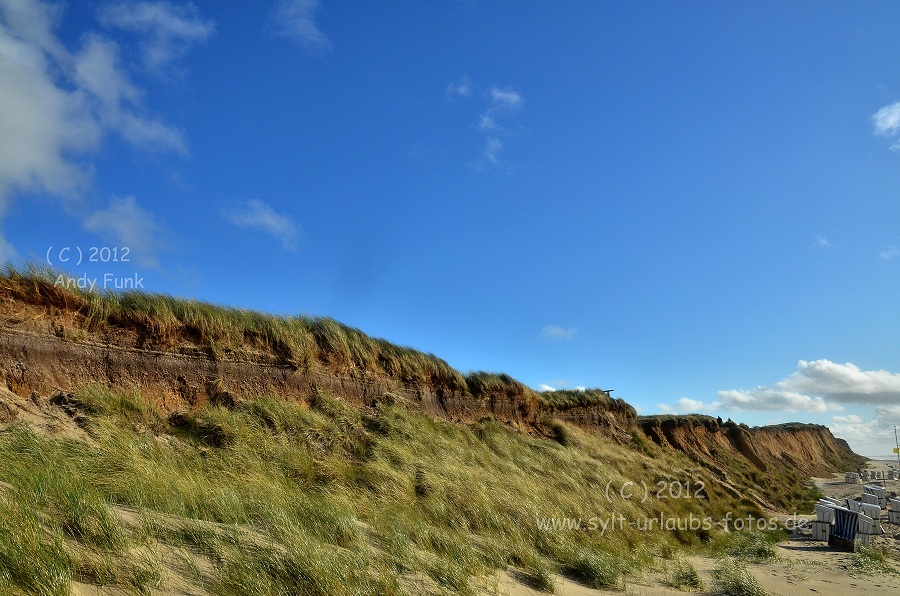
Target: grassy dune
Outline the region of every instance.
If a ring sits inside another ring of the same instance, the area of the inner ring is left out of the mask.
[[[722,516],[727,511],[762,516],[753,506],[717,492],[708,478],[708,499],[643,497],[639,482],[697,481],[705,478],[678,454],[628,449],[565,424],[566,444],[517,432],[490,421],[468,426],[435,420],[393,405],[362,412],[333,397],[319,394],[308,409],[270,397],[241,401],[231,409],[215,406],[162,418],[136,395],[89,386],[73,397],[92,440],[88,442],[38,436],[26,427],[12,427],[0,436],[0,579],[2,593],[68,594],[71,581],[125,588],[137,594],[178,584],[184,593],[211,594],[332,594],[471,593],[498,569],[514,566],[531,585],[550,591],[558,571],[587,585],[615,587],[659,557],[673,557],[680,548],[714,542],[719,531],[648,530],[627,525],[613,528],[540,528],[545,518],[625,518]],[[623,495],[621,489],[629,481],[638,489]]]
[[[8,270],[0,276],[0,292],[15,309],[26,303],[67,318],[62,333],[135,333],[148,349],[201,348],[217,359],[232,351],[263,352],[303,372],[321,368],[340,373],[375,375],[449,390],[476,400],[513,399],[538,415],[529,435],[490,419],[469,425],[433,419],[386,398],[373,408],[355,408],[334,395],[316,394],[307,406],[266,395],[164,415],[138,394],[89,385],[62,399],[89,438],[77,440],[15,424],[0,431],[0,594],[69,594],[75,582],[133,593],[164,591],[185,594],[465,594],[482,592],[499,570],[513,568],[522,581],[550,593],[559,574],[588,586],[617,588],[650,569],[667,571],[670,585],[699,590],[698,574],[680,555],[687,548],[720,554],[734,541],[722,529],[736,519],[765,517],[754,500],[720,482],[719,475],[677,451],[659,447],[635,426],[612,438],[590,433],[553,417],[572,408],[595,405],[634,421],[635,409],[599,390],[536,393],[508,375],[479,371],[461,374],[439,358],[375,338],[328,318],[271,315],[142,292],[91,293],[57,287],[55,272],[35,267]],[[725,463],[741,488],[755,487],[774,503],[802,506],[817,495],[801,487],[796,473],[783,485],[761,482],[743,462]],[[729,551],[721,577],[740,576],[741,556]],[[681,524],[688,519],[702,521],[700,528]]]
[[[31,304],[55,307],[75,314],[81,327],[89,333],[115,327],[137,331],[145,338],[146,346],[164,349],[187,343],[207,349],[217,357],[228,351],[244,349],[265,351],[303,371],[318,367],[326,367],[337,372],[363,372],[396,378],[408,383],[437,385],[458,391],[467,391],[467,378],[438,357],[369,336],[359,330],[342,324],[328,317],[280,316],[140,291],[111,292],[93,292],[70,289],[56,283],[61,272],[32,265],[21,269],[8,266],[0,277],[0,292],[16,300]]]

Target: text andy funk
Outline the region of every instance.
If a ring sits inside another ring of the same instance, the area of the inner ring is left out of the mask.
[[[136,273],[132,276],[118,276],[111,273],[106,273],[101,276],[90,277],[86,274],[76,277],[67,276],[63,274],[59,274],[54,282],[54,286],[61,287],[72,290],[76,289],[85,291],[112,290],[144,289],[144,278],[137,275]]]

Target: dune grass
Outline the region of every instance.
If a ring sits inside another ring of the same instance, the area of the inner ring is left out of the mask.
[[[542,528],[538,520],[549,518],[699,516],[736,505],[720,499],[716,504],[689,499],[642,499],[604,491],[644,478],[668,478],[688,463],[675,453],[651,458],[571,426],[567,431],[575,440],[567,445],[513,431],[491,420],[469,426],[439,421],[391,404],[364,412],[328,395],[319,394],[308,409],[270,397],[241,401],[232,408],[212,406],[163,418],[135,393],[88,387],[77,392],[72,400],[87,418],[92,444],[42,437],[23,427],[0,433],[0,480],[13,487],[0,490],[0,586],[29,593],[62,594],[73,580],[146,592],[178,577],[209,594],[274,594],[306,586],[306,594],[416,594],[422,586],[409,588],[410,578],[422,575],[435,592],[474,593],[478,580],[510,565],[542,590],[552,590],[554,572],[595,587],[622,587],[623,579],[674,546],[708,540],[695,532],[644,530],[627,525],[609,530]]]
[[[719,562],[715,571],[717,593],[729,596],[768,596],[768,592],[763,589],[747,568],[746,564],[730,557],[723,557]]]
[[[545,391],[538,394],[541,404],[553,410],[560,410],[582,406],[602,405],[608,408],[625,410],[632,419],[637,419],[636,410],[623,400],[611,397],[608,391],[588,388],[580,390],[563,390]]]
[[[677,558],[672,563],[665,578],[663,583],[668,586],[684,591],[702,591],[704,588],[704,584],[700,576],[692,564],[683,558]]]
[[[276,315],[140,291],[102,292],[81,290],[56,283],[64,272],[33,264],[17,268],[7,265],[0,275],[0,295],[29,304],[73,314],[68,324],[79,326],[70,339],[82,339],[92,333],[119,330],[132,332],[139,348],[155,350],[202,350],[215,359],[225,359],[239,352],[242,359],[262,356],[306,374],[322,371],[340,374],[389,378],[413,387],[430,387],[450,395],[455,394],[485,401],[510,401],[527,418],[539,409],[562,410],[579,406],[602,406],[623,411],[633,419],[635,410],[621,399],[613,399],[603,390],[536,392],[505,373],[474,371],[464,374],[433,354],[394,344],[328,318],[303,315]],[[67,328],[61,327],[56,332],[65,335]]]
[[[781,528],[769,530],[737,531],[722,535],[722,539],[716,544],[718,555],[728,557],[738,562],[759,564],[771,562],[777,559],[776,544],[788,538],[788,532]]]
[[[389,376],[411,384],[430,384],[465,393],[467,386],[465,377],[438,357],[376,338],[327,317],[297,316],[280,316],[140,291],[110,292],[92,292],[66,288],[56,283],[62,272],[31,264],[19,269],[8,265],[0,276],[0,291],[10,297],[31,304],[54,307],[75,313],[86,332],[116,327],[137,331],[147,348],[169,349],[184,343],[206,348],[217,359],[234,350],[259,350],[272,354],[284,363],[305,371],[321,366],[339,372]]]

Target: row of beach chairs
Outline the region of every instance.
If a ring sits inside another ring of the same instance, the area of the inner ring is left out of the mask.
[[[813,540],[827,542],[831,546],[853,551],[856,544],[870,544],[874,536],[884,534],[882,523],[882,510],[887,510],[887,523],[900,525],[900,500],[889,495],[884,487],[872,486],[864,486],[861,500],[849,499],[842,501],[827,497],[821,499],[815,507],[816,520],[812,522]]]
[[[845,483],[852,484],[857,484],[861,481],[865,482],[873,480],[896,480],[900,479],[900,470],[892,468],[886,472],[882,471],[872,471],[850,472],[845,472]]]

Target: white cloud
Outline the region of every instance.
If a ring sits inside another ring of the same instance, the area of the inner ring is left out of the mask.
[[[14,262],[19,259],[19,254],[13,246],[7,242],[4,238],[0,237],[0,264],[4,264]]]
[[[876,134],[891,137],[896,136],[900,131],[900,101],[880,108],[872,117]]]
[[[545,383],[539,385],[539,391],[555,391],[559,390],[580,391],[585,391],[586,387],[582,385],[572,385],[571,382],[565,379],[557,379],[553,380],[549,380]]]
[[[689,412],[698,412],[706,409],[709,407],[701,401],[695,400],[688,398],[681,398],[676,402],[676,406],[680,411]]]
[[[91,183],[93,168],[87,157],[99,148],[104,136],[116,133],[138,149],[164,149],[186,154],[187,146],[182,132],[149,115],[142,103],[143,91],[132,82],[119,58],[119,46],[113,41],[93,33],[82,34],[77,51],[68,50],[56,35],[55,28],[62,15],[61,7],[34,0],[0,0],[0,161],[0,218],[12,197],[22,194],[42,193],[62,198],[76,197]],[[12,254],[12,247],[0,236],[4,254]]]
[[[575,327],[570,327],[566,328],[555,325],[547,325],[542,330],[541,335],[543,338],[557,340],[568,340],[572,339],[577,335],[578,329]]]
[[[833,416],[832,419],[834,422],[848,424],[859,424],[863,422],[863,420],[860,416],[853,414],[843,416]]]
[[[828,248],[833,247],[833,244],[826,238],[820,235],[818,235],[816,239],[816,243],[819,247],[824,248]]]
[[[140,105],[142,92],[131,83],[119,62],[117,44],[96,35],[88,35],[83,48],[74,57],[74,81],[92,97],[95,115],[102,127],[116,132],[134,146],[146,149],[169,149],[181,154],[187,154],[187,146],[182,132],[143,114]]]
[[[872,116],[875,134],[886,137],[897,139],[900,135],[900,101],[883,107]],[[900,150],[900,140],[895,140],[891,146],[891,150]]]
[[[895,404],[893,405],[875,407],[875,418],[880,421],[883,426],[887,427],[900,426],[900,405]]]
[[[143,265],[154,268],[160,268],[158,253],[166,247],[160,236],[160,227],[153,215],[140,207],[133,195],[112,200],[106,209],[96,211],[85,219],[83,225],[85,229],[98,234],[121,247],[128,247],[130,256]]]
[[[460,81],[455,83],[448,83],[445,94],[448,100],[451,100],[457,96],[467,97],[471,95],[472,91],[472,82],[468,76],[464,75]]]
[[[504,125],[503,120],[508,119],[523,103],[523,98],[518,92],[510,88],[502,89],[493,85],[487,92],[487,103],[482,109],[472,127],[480,134],[483,142],[479,158],[471,164],[476,170],[485,171],[500,168],[506,165],[500,156],[506,144],[500,137],[507,138],[513,135]],[[469,77],[465,76],[459,83],[451,83],[447,86],[445,95],[449,101],[458,96],[468,97],[474,93],[474,88]]]
[[[679,398],[674,405],[664,404],[657,404],[657,408],[664,413],[671,414],[679,414],[698,413],[717,409],[721,407],[721,403],[715,402],[708,404],[701,401],[688,398]]]
[[[827,403],[821,396],[811,396],[796,392],[759,386],[751,390],[734,390],[718,391],[717,395],[722,408],[731,411],[744,411],[748,410],[761,411],[786,411],[825,412],[831,410],[841,409],[839,405]]]
[[[498,107],[515,108],[520,106],[523,102],[521,95],[517,92],[511,89],[502,90],[495,86],[491,88],[490,93],[493,106]]]
[[[843,410],[847,404],[867,404],[888,407],[900,403],[900,374],[879,370],[864,371],[852,363],[839,364],[823,359],[815,361],[799,361],[796,370],[787,377],[770,386],[758,386],[752,389],[736,389],[717,391],[717,401],[706,404],[699,401],[683,398],[674,405],[659,404],[660,409],[667,412],[683,412],[687,410],[774,411],[819,413]],[[843,418],[842,422],[848,422],[851,418]],[[900,406],[896,407],[900,413]]]
[[[900,255],[900,250],[893,245],[889,245],[885,250],[879,252],[879,256],[884,260],[890,260]]]
[[[502,128],[497,124],[495,119],[491,116],[486,114],[481,114],[479,117],[478,122],[475,126],[481,131],[493,131],[502,130]]]
[[[202,19],[196,6],[192,3],[177,5],[164,1],[155,2],[125,2],[112,5],[100,10],[98,17],[102,23],[108,26],[144,34],[145,38],[140,43],[142,59],[149,70],[158,71],[187,54],[193,44],[204,41],[216,31],[214,21]]]
[[[225,219],[234,225],[267,233],[278,239],[286,250],[296,251],[300,232],[299,226],[290,216],[278,214],[268,205],[258,200],[237,201],[224,208],[222,214]]]
[[[495,137],[488,137],[481,152],[482,158],[478,165],[482,168],[487,165],[499,165],[500,159],[500,154],[504,146],[503,142],[499,139]]]
[[[331,43],[322,31],[317,26],[315,20],[315,13],[319,4],[318,0],[278,0],[272,20],[275,26],[275,34],[290,38],[309,48],[317,50],[327,50],[332,47]]]
[[[117,43],[94,34],[89,34],[82,48],[75,57],[73,78],[80,88],[90,93],[107,110],[117,109],[123,102],[133,104],[139,102],[142,94],[128,79],[119,62],[119,49]]]
[[[842,438],[848,441],[855,452],[871,456],[888,455],[895,444],[894,425],[900,426],[900,405],[879,406],[874,409],[873,417],[867,421],[858,415],[838,416],[831,417],[832,422],[828,425],[834,436]]]
[[[84,166],[65,157],[74,152],[81,152],[94,148],[100,136],[100,126],[85,112],[83,96],[55,86],[47,74],[48,66],[38,51],[6,36],[0,28],[0,156],[0,199],[6,200],[14,190],[26,192],[49,192],[55,194],[68,194],[83,185],[87,177]]]
[[[785,390],[821,395],[830,402],[867,404],[888,404],[900,402],[900,375],[883,370],[863,371],[852,363],[838,364],[825,359],[809,362],[799,361],[797,370],[785,379],[777,383],[778,387]]]
[[[718,392],[719,398],[724,406],[730,409],[741,410],[791,411],[822,412],[843,409],[842,404],[874,404],[895,403],[900,400],[900,375],[882,370],[876,371],[863,371],[851,363],[839,364],[824,359],[810,362],[801,360],[798,364],[797,370],[771,387],[760,387],[750,390],[731,390]]]

